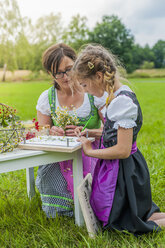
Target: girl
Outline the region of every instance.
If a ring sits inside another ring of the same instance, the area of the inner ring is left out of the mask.
[[[50,133],[52,135],[56,135],[61,136],[65,135],[70,136],[75,136],[74,130],[76,126],[72,125],[68,126],[65,132],[62,128],[58,127],[51,115],[51,110],[54,114],[58,106],[61,110],[65,106],[69,108],[69,112],[72,116],[72,108],[74,105],[79,120],[79,124],[82,128],[90,118],[92,114],[92,118],[87,127],[89,128],[89,136],[96,136],[100,137],[102,132],[101,121],[101,112],[98,110],[105,105],[105,97],[101,98],[94,97],[84,92],[81,86],[75,87],[75,86],[70,77],[70,72],[76,58],[76,53],[72,48],[63,43],[59,43],[50,47],[44,52],[42,60],[44,67],[48,73],[52,75],[54,81],[54,85],[40,95],[37,105],[37,115],[40,126],[49,124],[51,126]],[[71,216],[73,215],[73,182],[72,161],[65,161],[53,164],[45,165],[39,167],[36,181],[36,185],[41,195],[42,204],[42,208],[48,217],[56,217],[56,214]],[[82,154],[83,164],[83,172],[84,176],[89,172],[93,173],[94,168],[96,163],[96,159],[88,157]],[[97,140],[93,145],[94,147],[98,148],[99,141]],[[85,130],[81,133],[85,135]],[[70,85],[70,84],[72,84],[72,91]]]
[[[120,230],[126,230],[135,234],[145,233],[155,230],[159,230],[161,225],[165,226],[165,213],[160,213],[159,209],[154,202],[152,202],[149,173],[145,159],[137,147],[136,144],[137,135],[142,125],[142,114],[140,106],[136,96],[128,86],[124,85],[120,82],[118,68],[113,56],[107,50],[100,46],[88,45],[82,52],[76,61],[73,67],[73,73],[77,80],[86,92],[98,97],[102,96],[105,90],[109,93],[106,103],[107,108],[106,115],[102,137],[103,142],[102,149],[93,150],[90,142],[85,137],[81,137],[80,129],[76,129],[76,135],[80,137],[78,140],[82,142],[84,152],[87,156],[99,158],[94,172],[90,202],[96,216],[102,223],[104,229],[110,228]]]

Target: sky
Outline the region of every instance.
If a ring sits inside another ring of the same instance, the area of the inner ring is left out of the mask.
[[[20,10],[22,17],[26,16],[30,18],[34,24],[38,18],[51,13],[55,14],[61,13],[62,19],[65,26],[70,22],[72,16],[79,14],[82,16],[86,16],[88,21],[87,20],[88,27],[92,28],[97,22],[101,22],[103,15],[117,15],[122,22],[135,38],[135,42],[143,46],[147,44],[152,47],[158,40],[165,40],[165,0],[17,0]]]

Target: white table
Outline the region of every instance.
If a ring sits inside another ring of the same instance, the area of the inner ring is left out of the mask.
[[[34,167],[41,165],[57,162],[73,159],[73,174],[74,192],[74,196],[75,218],[75,223],[80,226],[84,223],[84,221],[79,202],[77,192],[77,188],[83,178],[82,160],[81,145],[77,147],[71,152],[67,152],[67,150],[63,151],[45,151],[31,150],[27,150],[15,149],[14,151],[0,154],[0,173],[4,173],[18,170],[22,169],[26,169],[27,189],[28,196],[31,198],[35,193]]]

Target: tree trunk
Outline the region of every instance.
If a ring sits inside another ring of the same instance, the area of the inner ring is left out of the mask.
[[[5,82],[6,77],[6,73],[7,65],[6,63],[4,64],[3,73],[2,82]]]

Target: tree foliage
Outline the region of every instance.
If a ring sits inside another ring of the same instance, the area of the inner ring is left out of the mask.
[[[20,13],[18,5],[16,0],[1,0],[0,3],[0,34],[1,34],[0,38],[0,42],[3,43],[10,40],[13,41],[16,37],[18,33],[22,32],[23,28],[23,20]]]
[[[0,64],[3,66],[5,63],[9,69],[12,70],[17,69],[17,63],[15,49],[15,45],[14,47],[16,37],[18,33],[22,32],[23,26],[23,21],[21,17],[18,5],[16,1],[17,0],[1,0],[0,5],[0,45],[1,50],[0,52],[1,56],[0,60]]]
[[[36,23],[32,28],[32,30],[33,38],[32,43],[39,44],[43,42],[47,45],[59,42],[60,40],[61,42],[61,38],[63,31],[61,20],[61,14],[59,13],[56,15],[52,14],[54,13],[49,13],[51,14],[39,18]]]
[[[159,40],[153,47],[154,59],[156,69],[157,68],[165,68],[165,41]]]
[[[132,62],[132,57],[131,53],[133,45],[134,39],[133,35],[130,32],[120,20],[117,16],[103,16],[102,21],[102,22],[96,24],[96,25],[93,30],[89,33],[89,41],[91,42],[98,43],[109,49],[116,55],[118,55],[121,61],[125,65],[127,70],[130,70],[130,65]]]
[[[98,43],[111,50],[114,54],[118,56],[121,62],[129,73],[138,68],[150,67],[163,68],[165,67],[165,41],[160,40],[151,48],[147,45],[143,47],[138,44],[135,44],[134,37],[128,29],[117,16],[103,16],[101,21],[97,23],[93,28],[89,29],[87,22],[87,18],[78,14],[72,17],[70,23],[65,27],[62,23],[62,18],[60,13],[55,14],[51,13],[48,15],[40,17],[34,25],[29,18],[22,17],[16,0],[0,0],[0,67],[6,67],[3,65],[7,65],[7,69],[11,70],[20,69],[30,69],[28,70],[38,71],[42,69],[42,65],[41,60],[43,51],[51,45],[60,42],[64,42],[72,47],[77,51],[79,50],[81,46],[87,43]]]
[[[87,22],[87,18],[85,16],[81,17],[78,13],[78,15],[72,17],[70,22],[66,29],[65,30],[63,36],[63,41],[67,44],[71,46],[77,51],[78,51],[81,46],[87,42],[88,38],[89,29],[88,28],[86,22]]]

